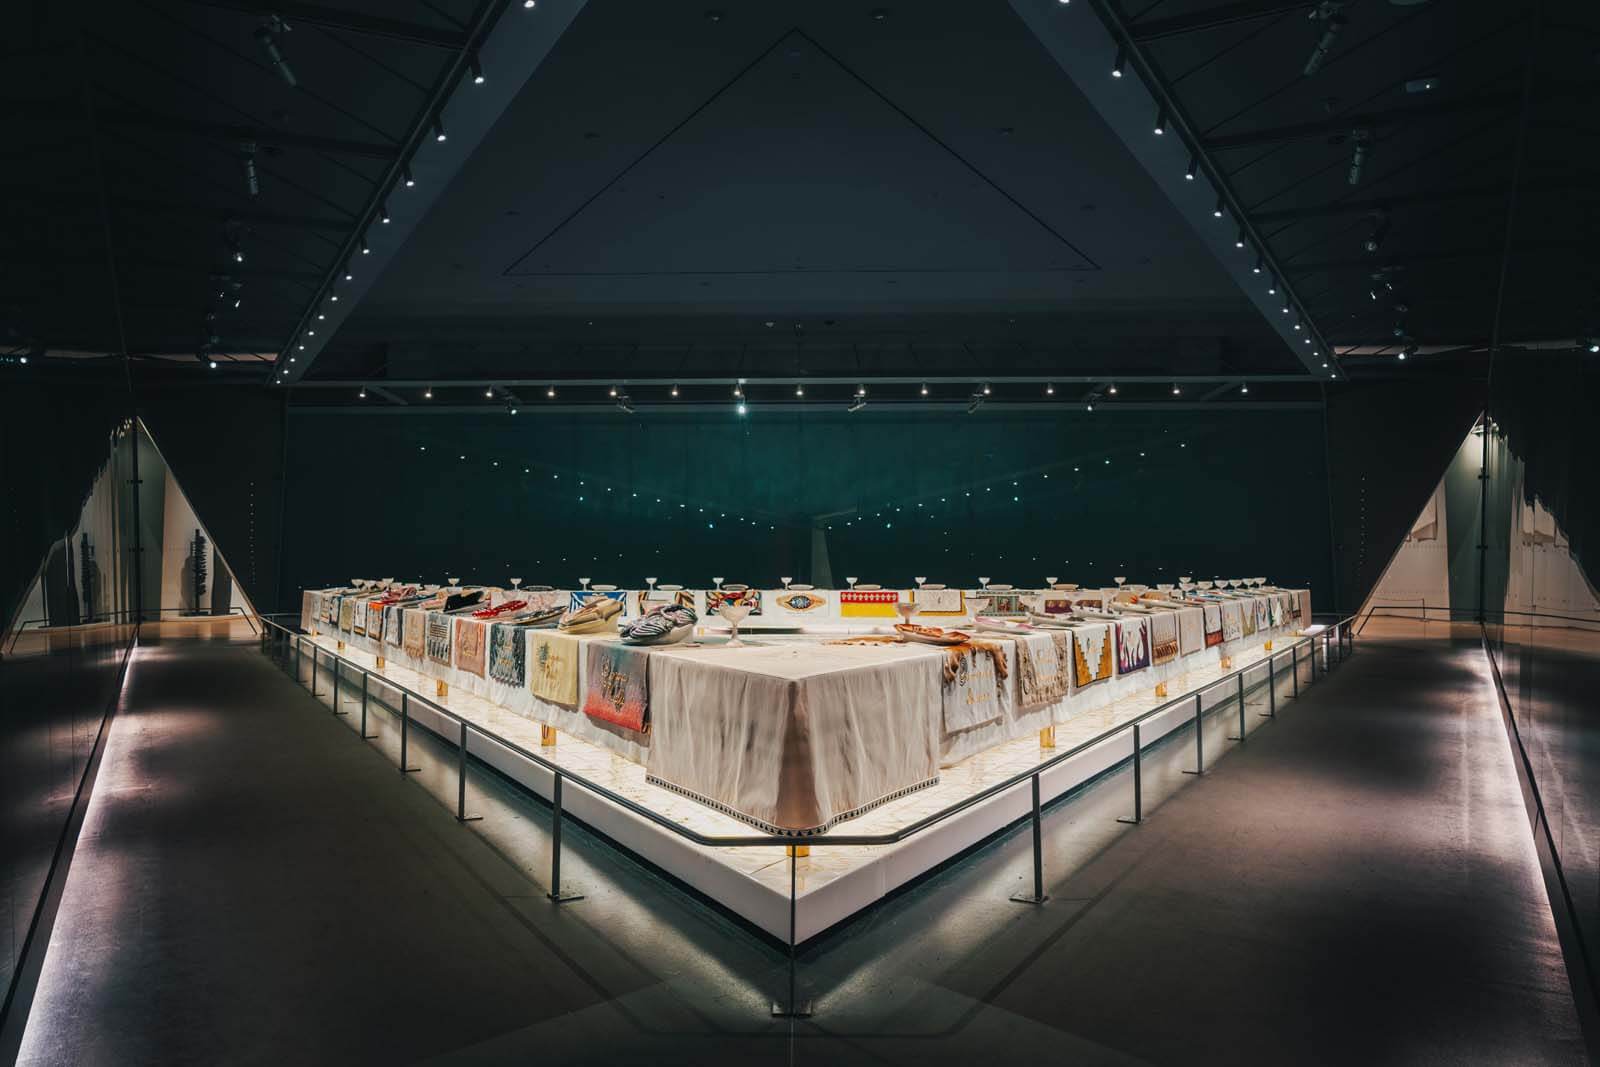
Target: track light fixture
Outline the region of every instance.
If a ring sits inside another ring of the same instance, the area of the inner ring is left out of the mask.
[[[622,392],[617,398],[616,408],[625,414],[631,415],[636,412],[632,405],[630,396],[626,392]]]
[[[1303,69],[1303,76],[1311,77],[1319,71],[1328,56],[1339,33],[1349,21],[1342,13],[1345,0],[1323,0],[1306,15],[1311,22],[1323,24],[1312,52]]]
[[[1249,392],[1249,386],[1248,382],[1241,383],[1241,394],[1247,395]]]
[[[992,389],[989,383],[983,382],[981,387],[981,391],[984,396],[988,396],[992,394]]]
[[[670,395],[675,398],[679,396],[679,387],[677,383],[673,383],[670,390]]]
[[[1181,396],[1181,388],[1179,384],[1173,383],[1171,392],[1173,396]]]
[[[492,387],[485,390],[485,397],[492,399],[495,395]]]
[[[253,198],[259,196],[259,181],[255,158],[258,147],[255,142],[245,142],[240,146],[241,160],[247,187],[248,195]]]
[[[1191,181],[1195,180],[1198,172],[1198,158],[1197,154],[1192,154],[1184,175],[1185,179]]]
[[[347,266],[343,275],[343,279],[346,281],[353,281],[353,274],[348,266]]]
[[[477,57],[475,56],[469,58],[469,67],[472,77],[472,83],[476,85],[481,85],[485,83],[485,77],[479,61]]]
[[[924,381],[920,386],[920,395],[924,397],[928,396],[930,394],[929,385]]]
[[[366,399],[367,393],[364,384],[360,389],[358,393],[358,399]]]
[[[805,393],[803,384],[797,384],[795,388],[795,395],[797,398],[804,397]]]
[[[391,217],[385,202],[380,203],[379,219],[381,224],[389,224],[391,221]]]
[[[1124,74],[1126,55],[1125,47],[1119,45],[1111,71],[1112,78],[1121,78]]]
[[[1367,254],[1374,254],[1380,250],[1388,234],[1390,227],[1390,218],[1386,211],[1379,210],[1371,213],[1369,217],[1370,229],[1369,234],[1362,245]]]
[[[1047,383],[1045,389],[1045,394],[1048,396],[1053,396],[1055,391],[1054,388],[1053,383]]]
[[[1155,123],[1153,127],[1153,133],[1158,136],[1164,135],[1166,131],[1167,118],[1166,107],[1163,105],[1158,108],[1158,112]]]
[[[737,415],[744,416],[747,412],[747,404],[741,399],[737,404],[735,409]]]
[[[416,183],[413,175],[408,166],[402,169],[404,187],[409,188],[414,187]]]
[[[443,127],[441,117],[436,117],[433,124],[435,139],[436,143],[444,143],[447,139],[447,135]]]
[[[984,394],[980,392],[975,392],[970,396],[966,411],[969,415],[975,413],[984,403],[986,398]]]
[[[423,394],[423,399],[432,399],[433,395],[432,390],[430,384],[425,390]]]
[[[547,398],[554,399],[557,394],[556,389],[553,384],[547,387]]]
[[[1405,360],[1410,356],[1415,355],[1418,350],[1418,346],[1414,343],[1409,343],[1402,347],[1398,355],[1398,359]]]
[[[863,393],[859,392],[852,398],[846,409],[847,413],[855,413],[860,411],[865,407],[867,402]]]
[[[609,396],[615,399],[618,395],[618,389],[616,385],[612,385],[609,389]]]
[[[1246,246],[1246,237],[1243,229],[1241,228],[1237,234],[1234,244],[1236,249],[1244,249]]]
[[[1225,204],[1223,199],[1219,197],[1212,213],[1214,217],[1219,218],[1224,217],[1225,211]]]
[[[1259,274],[1263,273],[1264,265],[1262,258],[1259,255],[1252,269],[1252,273]]]
[[[217,369],[218,365],[216,359],[210,359],[208,362],[209,369],[213,370]]]
[[[360,250],[362,255],[370,254],[370,248],[364,238],[362,241]]]
[[[1269,280],[1269,285],[1267,291],[1269,295],[1276,295],[1277,291],[1277,282],[1275,276],[1271,276]]]
[[[1352,186],[1359,185],[1362,179],[1364,167],[1366,163],[1371,139],[1371,131],[1362,127],[1352,131],[1352,138],[1354,142],[1353,154],[1347,177],[1348,184]]]
[[[278,46],[278,38],[290,31],[291,27],[279,16],[273,15],[254,31],[255,38],[266,53],[271,64],[286,84],[292,88],[297,87],[297,79]]]
[[[1114,382],[1109,384],[1107,390],[1107,394],[1115,396],[1118,392],[1117,386]]]

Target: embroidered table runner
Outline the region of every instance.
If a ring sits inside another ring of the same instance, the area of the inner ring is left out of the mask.
[[[587,716],[642,733],[649,730],[649,706],[648,653],[628,646],[593,640],[586,650],[586,690],[582,711]]]
[[[356,605],[354,598],[350,597],[342,597],[339,602],[339,628],[346,631],[350,631],[353,625]]]
[[[1202,650],[1205,645],[1205,611],[1199,607],[1184,607],[1177,610],[1180,654],[1189,655]]]
[[[1254,635],[1257,629],[1254,602],[1248,598],[1237,601],[1240,610],[1242,634],[1246,636]]]
[[[528,631],[524,627],[506,624],[496,624],[491,627],[490,634],[488,671],[491,678],[500,683],[521,688],[526,684],[526,639]]]
[[[1243,635],[1243,614],[1239,600],[1227,600],[1219,604],[1221,614],[1222,632],[1222,640],[1227,641],[1239,640]]]
[[[449,616],[440,612],[432,612],[427,615],[426,630],[426,650],[429,660],[444,666],[451,666],[452,638],[452,625],[454,620]]]
[[[1151,664],[1151,652],[1148,619],[1143,617],[1121,617],[1113,624],[1116,635],[1118,674],[1124,674],[1146,668]]]
[[[1074,687],[1082,688],[1111,677],[1113,673],[1112,643],[1109,623],[1087,623],[1072,627],[1071,633],[1073,639]]]
[[[1204,618],[1204,642],[1207,647],[1221,644],[1224,638],[1221,605],[1216,603],[1209,603],[1202,606]]]
[[[1168,611],[1158,611],[1149,617],[1151,653],[1151,662],[1155,665],[1161,665],[1175,660],[1179,654],[1178,617],[1176,612]]]
[[[1016,660],[1020,710],[1028,710],[1066,697],[1070,685],[1071,633],[1062,629],[1046,633],[1024,634],[1016,639]]]
[[[578,703],[578,658],[581,643],[575,637],[550,631],[532,631],[528,637],[530,643],[529,664],[529,685],[535,697],[545,701],[573,708]]]
[[[409,656],[420,659],[426,654],[426,632],[428,612],[421,610],[402,610],[403,650]]]
[[[457,668],[481,677],[485,675],[486,653],[486,639],[485,634],[486,624],[482,621],[470,618],[455,618],[456,664]]]
[[[997,720],[1003,713],[1001,682],[1007,677],[1003,648],[994,642],[972,641],[964,644],[945,648],[946,660],[943,674],[942,701],[943,728],[947,734],[969,729]]]

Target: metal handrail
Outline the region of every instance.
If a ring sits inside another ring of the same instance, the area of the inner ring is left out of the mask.
[[[122,609],[100,613],[94,619],[72,625],[83,626],[131,615],[146,616],[152,613],[159,614],[165,612],[182,612],[186,610],[182,608],[148,608],[141,611],[136,609]],[[194,618],[225,618],[236,614],[245,619],[255,633],[261,633],[254,620],[267,618],[257,613],[249,612],[239,607],[230,607],[226,612],[219,614],[195,614]],[[21,621],[15,625],[7,648],[7,653],[13,652],[16,642],[30,624],[49,624],[49,618],[38,618]],[[47,626],[36,626],[35,630],[47,628]],[[70,629],[72,626],[63,626],[62,629]]]
[[[1298,667],[1298,650],[1310,646],[1314,662],[1316,641],[1321,638],[1325,647],[1331,635],[1340,634],[1341,648],[1353,615],[1337,621],[1320,634],[1309,635],[1259,661],[1240,668],[1106,730],[1030,768],[983,789],[895,831],[882,834],[825,834],[705,835],[675,822],[652,810],[479,725],[379,673],[384,683],[479,735],[621,807],[702,847],[755,847],[781,845],[879,846],[896,844],[971,807],[1019,785],[1143,723],[1232,681],[1242,686],[1245,674],[1267,662],[1275,679],[1275,661],[1285,653],[1291,653]],[[313,643],[314,655],[324,655],[358,670],[365,680],[375,673],[354,661]],[[264,615],[264,623],[284,632],[287,638],[304,640],[304,636]]]
[[[1358,636],[1374,615],[1429,622],[1428,612],[1442,613],[1443,617],[1437,621],[1481,623],[1490,624],[1498,619],[1503,622],[1506,616],[1517,616],[1530,619],[1552,619],[1600,626],[1600,618],[1590,618],[1552,613],[1499,609],[1481,616],[1476,609],[1454,608],[1439,606],[1416,608],[1409,608],[1393,605],[1375,605],[1363,615],[1357,613],[1361,620],[1356,632]]]

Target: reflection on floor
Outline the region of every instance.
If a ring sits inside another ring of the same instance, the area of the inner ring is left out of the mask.
[[[1182,776],[1192,752],[1168,745],[1146,758],[1147,824],[1124,827],[1129,781],[1115,774],[1048,813],[1044,827],[1048,904],[1029,908],[1006,899],[1030,869],[1027,831],[999,839],[801,952],[802,993],[816,999],[816,1018],[792,1023],[768,1015],[787,978],[783,953],[586,834],[568,830],[564,874],[587,898],[564,906],[545,900],[548,811],[489,775],[473,778],[467,805],[483,822],[454,822],[454,752],[429,737],[412,739],[417,775],[396,774],[393,732],[376,723],[378,755],[263,656],[246,648],[176,644],[140,652],[113,732],[24,1045],[22,1063],[266,1062],[607,1063],[962,1063],[1002,1055],[1049,1063],[1583,1062],[1564,970],[1481,653],[1470,647],[1371,643],[1201,780]]]

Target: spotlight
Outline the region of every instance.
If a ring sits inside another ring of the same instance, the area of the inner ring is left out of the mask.
[[[1241,228],[1236,236],[1235,245],[1236,249],[1242,249],[1246,247],[1246,243],[1245,234],[1242,228]]]
[[[1255,264],[1251,271],[1257,275],[1263,273],[1263,266],[1264,266],[1262,258],[1258,256]]]
[[[485,81],[485,77],[478,59],[475,56],[469,59],[469,67],[472,74],[472,83],[476,85],[482,85]]]
[[[747,412],[746,404],[741,400],[736,406],[736,413],[741,416],[745,415]]]
[[[533,9],[536,5],[536,0],[524,0],[523,5],[524,9]]]
[[[547,388],[547,397],[553,399],[557,395],[555,387],[552,385]]]
[[[1277,291],[1277,284],[1275,276],[1272,276],[1269,281],[1269,285],[1267,291],[1269,295],[1276,295]]]
[[[1158,114],[1152,131],[1156,135],[1163,135],[1166,131],[1166,110],[1164,105],[1158,109]]]
[[[424,390],[426,391],[422,394],[424,399],[432,399],[433,395],[431,388],[431,385]]]
[[[1213,210],[1213,216],[1217,218],[1222,218],[1225,213],[1225,205],[1223,200],[1220,196]]]
[[[990,384],[986,382],[982,384],[981,390],[983,395],[986,396],[991,395],[992,391]]]
[[[1595,341],[1591,340],[1588,346],[1588,351],[1591,353],[1600,353],[1600,341]]]
[[[411,188],[415,186],[416,182],[408,166],[403,169],[403,183],[406,188]]]
[[[625,392],[618,397],[616,405],[619,411],[629,415],[635,414],[635,410],[632,405],[630,396]]]
[[[1249,386],[1247,382],[1241,384],[1241,394],[1249,394]]]
[[[1184,174],[1185,179],[1191,181],[1195,180],[1198,170],[1198,159],[1197,155],[1192,155]]]
[[[679,397],[679,388],[676,382],[671,387],[670,392],[671,397]]]
[[[920,395],[925,397],[929,395],[930,391],[928,386],[925,382],[920,385]]]
[[[241,159],[246,181],[249,196],[253,198],[259,196],[259,182],[255,159],[257,145],[253,142],[245,142],[241,147]]]
[[[1403,346],[1398,355],[1399,360],[1404,360],[1418,351],[1418,347],[1414,342]]]
[[[1348,184],[1352,186],[1360,184],[1368,153],[1371,136],[1370,131],[1365,129],[1358,129],[1353,132],[1354,147],[1353,154],[1347,177]]]
[[[436,143],[444,143],[447,139],[447,135],[443,127],[441,118],[436,118],[433,125]]]
[[[864,398],[867,394],[867,390],[864,384],[858,384],[856,391],[855,396],[859,398]]]
[[[347,266],[343,277],[345,281],[349,281],[353,280],[353,274]]]
[[[381,224],[389,224],[391,221],[391,217],[387,207],[386,202],[380,204],[379,220]]]
[[[213,359],[208,361],[209,369],[216,370],[218,365],[216,360]]]
[[[798,383],[795,388],[795,397],[804,397],[804,386]]]
[[[1386,211],[1374,211],[1370,217],[1371,229],[1363,245],[1365,251],[1369,254],[1376,253],[1381,247],[1390,229],[1390,220]]]
[[[618,395],[618,390],[616,385],[612,385],[609,389],[609,396],[615,399]]]
[[[277,39],[279,35],[289,32],[291,27],[278,16],[274,15],[255,30],[254,35],[266,53],[273,67],[290,88],[297,87],[297,79],[278,46]]]
[[[508,405],[508,414],[512,416],[516,416],[519,410],[516,405]],[[631,412],[631,409],[627,409]]]
[[[1046,396],[1053,396],[1055,391],[1054,388],[1053,383],[1047,383],[1045,389]]]
[[[361,244],[361,254],[365,255],[370,253],[370,249],[365,240],[363,240]]]
[[[1111,76],[1115,78],[1119,78],[1123,77],[1126,57],[1125,47],[1119,46],[1111,71]]]
[[[358,399],[365,399],[367,395],[366,391],[363,385],[358,392]]]
[[[1323,0],[1307,16],[1311,21],[1324,23],[1322,31],[1303,69],[1303,76],[1311,77],[1319,71],[1330,52],[1337,36],[1349,20],[1340,12],[1344,5],[1343,0]]]
[[[743,397],[742,385],[736,383],[733,389],[732,394],[735,398],[739,398]]]
[[[866,405],[867,401],[863,394],[858,392],[846,408],[847,413],[855,413],[861,411]]]
[[[486,398],[494,398],[494,392],[492,388],[486,389],[485,394]]]
[[[1092,401],[1086,402],[1085,408],[1086,412],[1092,413],[1094,410],[1094,405]]]
[[[969,402],[966,410],[969,415],[974,413],[982,406],[985,401],[985,397],[983,393],[975,392],[969,398]]]
[[[1107,393],[1114,396],[1118,393],[1118,389],[1115,383],[1112,383],[1108,386]]]
[[[1181,395],[1181,387],[1177,383],[1173,383],[1172,388],[1172,395],[1177,396]]]

